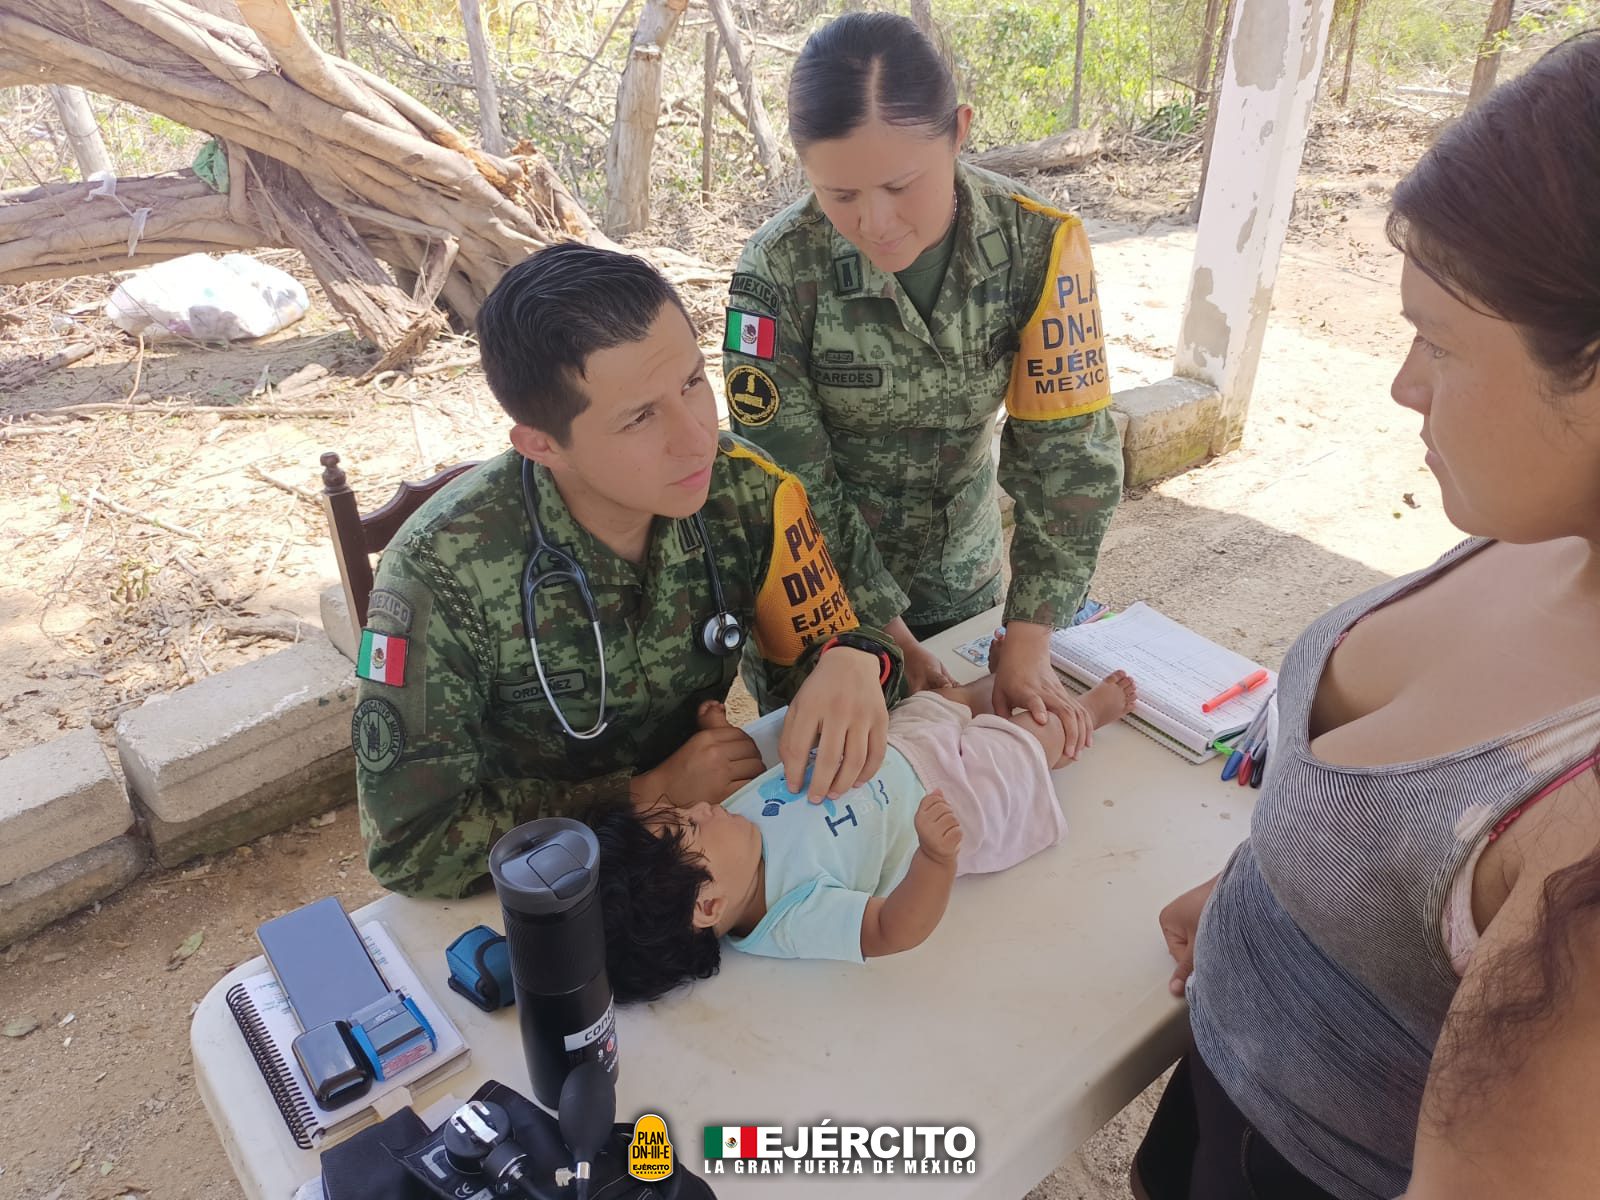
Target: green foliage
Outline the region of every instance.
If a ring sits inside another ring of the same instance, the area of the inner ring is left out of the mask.
[[[1201,131],[1205,120],[1206,106],[1191,99],[1171,101],[1161,106],[1140,127],[1138,131],[1142,136],[1157,141],[1170,142],[1193,135]]]
[[[1363,81],[1368,95],[1399,84],[1448,85],[1464,88],[1470,81],[1483,38],[1489,5],[1482,0],[1437,0],[1433,4],[1413,0],[1368,0],[1362,11],[1356,59],[1365,70],[1358,74],[1358,91]],[[1579,30],[1600,24],[1600,2],[1591,0],[1521,0],[1510,28],[1497,39],[1497,47],[1512,60],[1526,50],[1529,62],[1538,51]],[[1348,24],[1348,15],[1337,16],[1330,59],[1342,64]],[[1510,63],[1503,60],[1501,78],[1508,78]]]
[[[985,144],[1032,140],[1060,130],[1069,125],[1077,38],[1077,5],[1070,0],[950,0],[935,7],[935,15],[948,36],[966,94],[976,110],[975,142]],[[1086,9],[1080,124],[1132,128],[1173,103],[1194,111],[1194,96],[1181,81],[1193,77],[1205,0],[1098,0]]]

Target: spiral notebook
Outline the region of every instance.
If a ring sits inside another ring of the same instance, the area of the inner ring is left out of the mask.
[[[1124,720],[1140,732],[1191,761],[1201,763],[1215,754],[1211,744],[1242,732],[1273,693],[1277,675],[1269,670],[1267,684],[1233,699],[1206,715],[1200,706],[1262,667],[1244,656],[1226,649],[1139,601],[1114,617],[1052,632],[1050,643],[1051,661],[1068,680],[1085,687],[1096,685],[1115,669],[1123,669],[1134,679],[1139,695],[1133,710]]]
[[[293,1054],[291,1044],[301,1030],[293,1010],[271,970],[250,977],[228,990],[225,998],[267,1086],[297,1146],[307,1150],[331,1137],[342,1138],[379,1119],[409,1099],[409,1089],[422,1089],[466,1067],[469,1050],[461,1034],[428,993],[384,926],[374,920],[358,930],[387,984],[410,995],[433,1029],[438,1043],[433,1053],[390,1079],[374,1082],[366,1094],[331,1111],[320,1108],[312,1097],[311,1089]],[[379,1103],[402,1088],[408,1090],[397,1105]]]

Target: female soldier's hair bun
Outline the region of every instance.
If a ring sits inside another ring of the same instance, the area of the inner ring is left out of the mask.
[[[873,111],[888,124],[924,128],[930,137],[953,135],[957,122],[958,98],[953,72],[943,49],[906,17],[888,12],[854,12],[839,17],[808,37],[791,75],[788,96],[788,118],[791,141],[799,152],[812,143],[845,137],[867,121]]]

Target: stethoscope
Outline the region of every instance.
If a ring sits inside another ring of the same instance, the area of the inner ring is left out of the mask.
[[[540,686],[545,697],[565,733],[574,739],[589,740],[602,735],[608,727],[606,657],[598,610],[583,568],[570,554],[546,541],[538,513],[538,504],[531,460],[524,459],[520,467],[524,504],[531,531],[531,551],[523,574],[521,590],[522,616]],[[538,590],[550,584],[571,583],[578,591],[593,633],[599,666],[599,707],[594,725],[586,731],[578,731],[566,720],[548,680],[537,646],[535,600]],[[745,644],[745,633],[737,616],[728,609],[701,511],[691,517],[699,538],[716,612],[700,629],[699,644],[705,651],[720,657],[738,652]],[[551,568],[540,570],[540,559],[546,557],[554,564]]]

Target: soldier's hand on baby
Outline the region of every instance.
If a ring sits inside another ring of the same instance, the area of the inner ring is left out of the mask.
[[[802,788],[810,751],[817,748],[807,795],[811,803],[837,797],[868,780],[881,766],[885,753],[888,715],[880,683],[880,661],[877,656],[846,645],[826,650],[792,702],[780,736],[779,751],[789,792],[796,793]]]
[[[698,732],[659,766],[635,777],[629,790],[635,807],[650,808],[664,799],[677,808],[689,808],[702,801],[718,804],[765,769],[759,752],[750,736],[728,722],[725,708],[719,701],[703,701],[697,713]]]
[[[1060,718],[1065,733],[1064,760],[1073,762],[1082,751],[1093,744],[1094,718],[1056,673],[1049,659],[1049,626],[1013,621],[1005,629],[1002,654],[991,651],[990,665],[995,677],[993,696],[994,712],[1006,716],[1020,709],[1027,711],[1038,724],[1046,725],[1052,714]]]
[[[937,863],[949,865],[955,862],[962,840],[962,831],[959,820],[940,791],[936,789],[924,795],[914,819],[914,825],[922,852]]]
[[[900,642],[907,693],[950,687],[954,682],[938,656],[913,639],[909,644]]]

